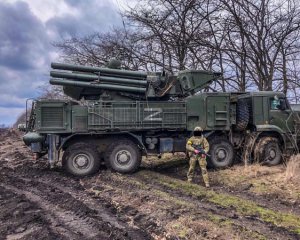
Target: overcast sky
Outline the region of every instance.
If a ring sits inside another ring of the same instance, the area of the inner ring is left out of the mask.
[[[50,62],[59,60],[58,53],[51,43],[74,36],[82,36],[98,32],[103,32],[108,31],[114,26],[120,26],[122,22],[118,13],[122,6],[122,0],[18,0],[0,0],[0,124],[12,125],[15,121],[18,115],[25,109],[25,99],[37,97],[39,93],[37,88],[49,81]]]

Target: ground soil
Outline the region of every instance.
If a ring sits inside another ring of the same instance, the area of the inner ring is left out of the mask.
[[[290,182],[285,179],[285,165],[270,168],[257,165],[247,166],[237,165],[229,169],[216,171],[210,169],[209,174],[212,186],[210,190],[205,189],[199,171],[197,171],[194,183],[189,185],[186,181],[186,174],[188,165],[184,155],[166,155],[159,159],[152,157],[143,160],[141,169],[136,174],[126,175],[112,172],[104,167],[94,176],[77,179],[63,172],[60,166],[50,170],[46,159],[35,160],[33,155],[21,140],[20,134],[13,130],[0,130],[0,239],[187,239],[300,239],[300,189],[297,183]]]

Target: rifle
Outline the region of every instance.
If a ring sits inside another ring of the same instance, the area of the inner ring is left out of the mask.
[[[206,157],[210,157],[210,155],[206,153],[202,147],[198,145],[192,144],[192,147],[197,150],[199,151],[198,155],[202,155],[202,154],[206,156]]]

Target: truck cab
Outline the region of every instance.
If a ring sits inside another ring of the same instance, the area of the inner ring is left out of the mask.
[[[275,131],[282,133],[286,133],[293,134],[298,130],[295,127],[294,123],[298,121],[299,117],[298,112],[294,111],[291,107],[286,97],[283,93],[279,92],[265,92],[253,92],[241,95],[238,97],[239,101],[244,101],[247,103],[249,110],[249,120],[248,127],[260,131],[268,130],[272,129]]]
[[[259,92],[254,92],[241,95],[238,98],[238,102],[246,102],[249,110],[249,120],[247,126],[247,131],[255,137],[252,137],[254,143],[246,143],[250,145],[253,145],[251,150],[252,152],[253,159],[263,161],[267,161],[269,165],[276,165],[281,161],[284,154],[289,155],[298,151],[298,146],[299,138],[298,140],[300,118],[299,117],[299,112],[292,109],[285,95],[280,92],[263,91]]]

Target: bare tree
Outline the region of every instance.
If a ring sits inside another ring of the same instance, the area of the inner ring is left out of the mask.
[[[155,59],[148,59],[149,62],[157,63],[162,67],[172,72],[189,68],[196,68],[201,65],[203,69],[211,68],[212,64],[205,64],[205,62],[211,62],[211,54],[203,54],[209,52],[213,47],[210,40],[212,33],[207,21],[210,16],[216,10],[215,6],[206,0],[199,1],[193,0],[184,1],[164,0],[155,1],[153,0],[140,1],[138,5],[126,12],[125,16],[128,20],[130,25],[143,34],[142,39],[147,45],[151,46],[151,49],[156,52]]]
[[[84,65],[99,66],[106,66],[110,59],[117,58],[122,61],[123,67],[127,69],[136,70],[143,69],[146,60],[141,61],[141,57],[137,54],[141,48],[144,48],[139,41],[140,37],[133,31],[126,30],[122,29],[115,29],[111,32],[94,34],[83,38],[74,38],[58,43],[53,44],[61,51],[64,61],[76,64]]]
[[[213,86],[214,90],[228,91],[267,90],[275,90],[282,91],[293,99],[299,89],[299,80],[297,67],[300,47],[299,39],[300,29],[300,11],[298,2],[294,0],[220,0],[216,1],[206,0],[189,0],[185,1],[173,0],[141,0],[135,6],[123,13],[125,20],[125,26],[121,29],[115,29],[108,33],[100,33],[82,38],[73,38],[55,45],[61,50],[64,61],[80,64],[103,66],[112,58],[117,58],[121,60],[124,68],[134,70],[157,71],[165,70],[175,74],[178,70],[191,69],[199,69],[221,71],[224,76]]]
[[[298,2],[291,0],[276,1],[272,0],[221,0],[225,15],[225,20],[228,26],[226,46],[227,44],[228,48],[224,48],[224,50],[230,58],[233,66],[240,70],[236,73],[241,73],[245,81],[247,77],[252,79],[259,90],[273,90],[274,82],[277,78],[283,78],[286,70],[284,65],[281,67],[282,71],[280,75],[277,69],[278,62],[286,63],[285,57],[287,53],[285,49],[289,48],[293,48],[291,38],[300,28],[300,11]],[[287,86],[284,87],[287,91]],[[234,60],[239,59],[239,61]]]

